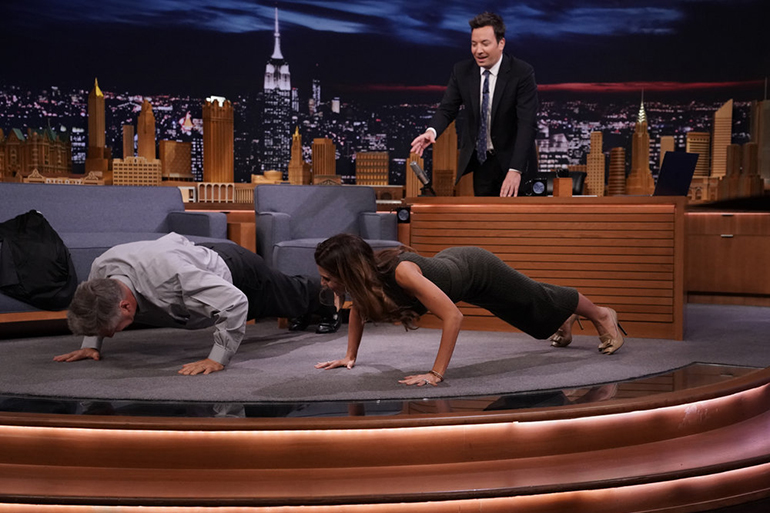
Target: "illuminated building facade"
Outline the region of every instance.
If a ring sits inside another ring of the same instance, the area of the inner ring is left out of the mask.
[[[135,156],[134,151],[134,141],[135,131],[133,125],[126,124],[122,126],[123,144],[123,152],[122,154],[123,158]]]
[[[203,107],[203,182],[230,183],[234,181],[234,124],[233,107],[230,101],[220,97],[208,97]]]
[[[658,165],[661,166],[666,153],[675,151],[675,136],[661,136],[660,141],[660,157]]]
[[[163,181],[194,181],[194,177],[192,173],[192,143],[175,141],[163,140],[159,142],[159,159],[161,163],[161,175]]]
[[[143,157],[126,157],[125,159],[113,159],[113,185],[128,186],[157,186],[161,185],[161,162],[157,159],[149,161]]]
[[[389,156],[387,152],[357,152],[355,158],[356,166],[356,185],[388,185],[389,169]]]
[[[711,161],[711,177],[718,178],[725,176],[727,163],[727,148],[732,142],[733,101],[732,99],[720,107],[714,115],[712,146]]]
[[[745,197],[762,196],[764,189],[764,182],[759,174],[758,163],[758,145],[752,142],[742,145],[732,144],[727,147],[726,156],[726,174],[718,180],[718,200],[726,200]]]
[[[650,143],[646,113],[643,102],[641,102],[637,121],[632,139],[632,162],[631,171],[626,181],[626,194],[631,195],[652,195],[655,186],[649,165],[650,153]]]
[[[266,66],[264,81],[263,143],[261,167],[262,171],[271,170],[287,171],[290,158],[292,93],[289,66],[281,53],[279,28],[278,23],[278,8],[275,13],[274,51]]]
[[[109,174],[110,168],[111,151],[106,146],[105,100],[104,95],[98,84],[98,80],[95,79],[94,85],[88,97],[88,140],[87,155],[85,165],[85,169],[86,173],[92,172],[101,173],[104,178],[106,183],[110,183]]]
[[[758,174],[765,180],[770,180],[770,100],[763,100],[765,101],[753,102],[751,109],[751,141],[757,143],[758,147]]]
[[[72,165],[71,146],[66,134],[59,134],[50,128],[42,130],[28,129],[26,138],[20,129],[11,129],[6,137],[0,129],[0,181],[21,181],[35,171],[45,177],[51,177],[68,176],[72,171]]]
[[[587,156],[586,163],[587,174],[584,189],[584,194],[588,195],[601,196],[605,196],[605,185],[606,159],[603,151],[603,134],[599,131],[593,131],[590,135],[590,151]]]
[[[302,150],[302,139],[297,127],[292,137],[291,156],[288,168],[288,179],[291,184],[298,185],[307,185],[312,183],[311,168],[310,164],[304,161]]]
[[[699,156],[694,175],[696,177],[708,177],[710,166],[710,134],[705,132],[688,132],[686,138],[686,151],[690,153],[697,153]]]
[[[155,117],[152,110],[152,106],[149,101],[145,99],[143,101],[137,123],[137,156],[145,158],[148,162],[156,159],[156,138]]]
[[[697,153],[699,156],[688,196],[691,201],[703,201],[716,200],[718,178],[711,179],[710,175],[711,155],[710,151],[711,147],[711,138],[709,133],[705,132],[688,132],[686,136],[686,151],[690,153]]]
[[[313,140],[312,151],[312,171],[314,183],[319,176],[336,176],[336,147],[330,138],[317,138]]]
[[[625,164],[625,149],[621,147],[611,148],[610,157],[607,196],[617,196],[625,194],[626,185]]]

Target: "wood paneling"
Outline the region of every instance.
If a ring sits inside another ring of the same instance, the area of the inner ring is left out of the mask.
[[[681,198],[624,197],[620,198],[474,198],[474,203],[465,203],[462,198],[410,198],[412,214],[409,245],[427,257],[451,246],[478,246],[490,250],[512,267],[536,280],[575,288],[598,304],[613,307],[631,336],[681,339],[683,335],[684,219],[685,200]],[[512,328],[479,308],[460,304],[465,317],[464,328],[506,330]],[[438,326],[439,320],[429,315],[421,321],[424,326]]]
[[[724,301],[710,301],[740,304],[750,304],[767,305],[770,298],[770,266],[767,261],[770,250],[770,213],[689,212],[687,216],[688,234],[687,289],[694,301],[700,296],[725,297]],[[735,297],[741,297],[743,301],[736,301]]]
[[[696,507],[732,505],[770,495],[770,437],[770,371],[762,370],[715,385],[641,398],[513,411],[309,419],[224,419],[122,418],[0,413],[0,512],[6,504],[70,504],[73,511],[112,506],[281,507],[281,511],[312,511],[325,505],[343,510],[370,511],[378,503],[384,511],[510,511],[523,496],[536,503],[539,511],[696,511]],[[679,384],[652,378],[646,386],[668,391]],[[460,501],[474,501],[476,509],[460,507]],[[490,509],[495,500],[504,501],[505,508]]]

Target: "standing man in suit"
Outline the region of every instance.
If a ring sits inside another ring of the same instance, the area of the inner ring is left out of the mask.
[[[474,172],[474,192],[476,196],[518,196],[523,177],[536,172],[535,138],[537,130],[536,116],[538,108],[537,87],[532,66],[504,52],[505,42],[505,24],[498,14],[485,12],[470,20],[472,58],[455,65],[442,101],[427,130],[413,141],[411,151],[421,155],[457,116],[461,105],[465,105],[465,123],[461,130],[458,180],[467,173]]]

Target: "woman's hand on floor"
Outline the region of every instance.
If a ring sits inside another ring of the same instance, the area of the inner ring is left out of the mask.
[[[408,376],[398,382],[402,384],[422,386],[427,385],[437,386],[440,381],[441,380],[431,373],[423,374]]]
[[[328,370],[340,367],[345,367],[348,369],[352,369],[355,364],[355,359],[346,357],[345,358],[331,361],[320,362],[315,365],[315,368]]]

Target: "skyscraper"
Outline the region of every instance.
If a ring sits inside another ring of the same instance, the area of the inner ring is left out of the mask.
[[[709,177],[710,161],[710,152],[709,148],[710,138],[709,134],[705,132],[688,132],[686,136],[686,152],[695,153],[699,154],[698,160],[694,174],[695,177]]]
[[[104,95],[99,87],[97,78],[95,79],[94,86],[88,97],[88,145],[85,166],[86,173],[93,172],[99,173],[111,182],[111,177],[107,176],[111,168],[109,160],[111,156],[110,152],[106,147],[105,101]]]
[[[621,147],[616,147],[611,149],[610,154],[610,159],[608,183],[608,196],[616,196],[625,194],[626,185],[625,164],[625,149]]]
[[[675,151],[675,136],[660,136],[660,156],[658,164],[659,168],[661,166],[666,153]]]
[[[315,115],[321,103],[321,84],[319,78],[313,78],[312,83],[312,95],[309,101],[309,110],[311,115]]]
[[[699,155],[693,178],[691,183],[689,196],[692,201],[717,200],[717,186],[719,178],[710,178],[710,165],[711,161],[710,148],[710,134],[706,132],[688,132],[686,136],[686,151],[690,153],[696,153]]]
[[[757,143],[758,147],[758,171],[760,176],[766,180],[770,180],[770,99],[752,103],[751,116],[751,141]]]
[[[297,127],[293,136],[292,135],[291,157],[288,168],[288,179],[291,184],[298,185],[307,185],[312,183],[312,178],[310,170],[310,165],[304,161],[302,150],[302,139]]]
[[[317,138],[313,140],[312,149],[312,170],[314,183],[323,176],[336,176],[336,148],[331,139],[325,138]]]
[[[389,173],[389,157],[388,152],[356,152],[356,185],[388,185]]]
[[[137,126],[137,156],[144,157],[149,163],[157,158],[156,153],[156,139],[155,118],[153,113],[152,106],[148,100],[144,99],[141,107],[141,111],[138,117]]]
[[[590,135],[590,151],[587,156],[587,173],[584,193],[587,195],[593,195],[601,197],[605,195],[605,181],[606,159],[603,150],[603,134],[599,131],[593,131]]]
[[[123,151],[122,156],[123,158],[130,157],[134,156],[134,137],[135,133],[133,125],[127,125],[122,126],[123,134]]]
[[[732,128],[733,106],[733,100],[731,99],[720,107],[714,115],[712,146],[711,161],[711,176],[716,178],[725,176],[726,172],[727,158],[727,147],[732,143]]]
[[[166,140],[159,141],[159,159],[161,162],[161,170],[162,180],[181,181],[194,181],[194,177],[192,173],[192,142],[185,142]]]
[[[120,186],[157,186],[161,185],[161,162],[157,159],[148,160],[140,156],[138,157],[126,157],[123,159],[114,159],[113,164],[113,185]]]
[[[203,107],[203,182],[232,183],[234,180],[234,125],[233,108],[231,102],[221,97],[208,97]]]
[[[650,152],[650,144],[646,114],[642,100],[638,114],[638,118],[632,138],[632,160],[631,171],[626,181],[626,194],[631,195],[651,195],[654,191],[654,180],[652,176],[649,164]]]
[[[93,87],[88,96],[88,145],[89,151],[93,148],[104,148],[106,139],[105,134],[105,101],[103,93],[99,87],[98,83],[98,79],[95,79]]]
[[[753,142],[742,145],[732,144],[726,147],[726,174],[718,180],[718,200],[724,200],[744,197],[759,196],[763,195],[764,183],[758,172],[758,145]]]
[[[292,92],[289,67],[281,52],[280,43],[280,35],[278,23],[278,8],[275,12],[274,52],[267,63],[265,72],[263,102],[264,100],[263,125],[263,146],[261,168],[263,172],[267,170],[277,170],[286,174],[290,157],[291,133],[290,129],[291,117]]]

